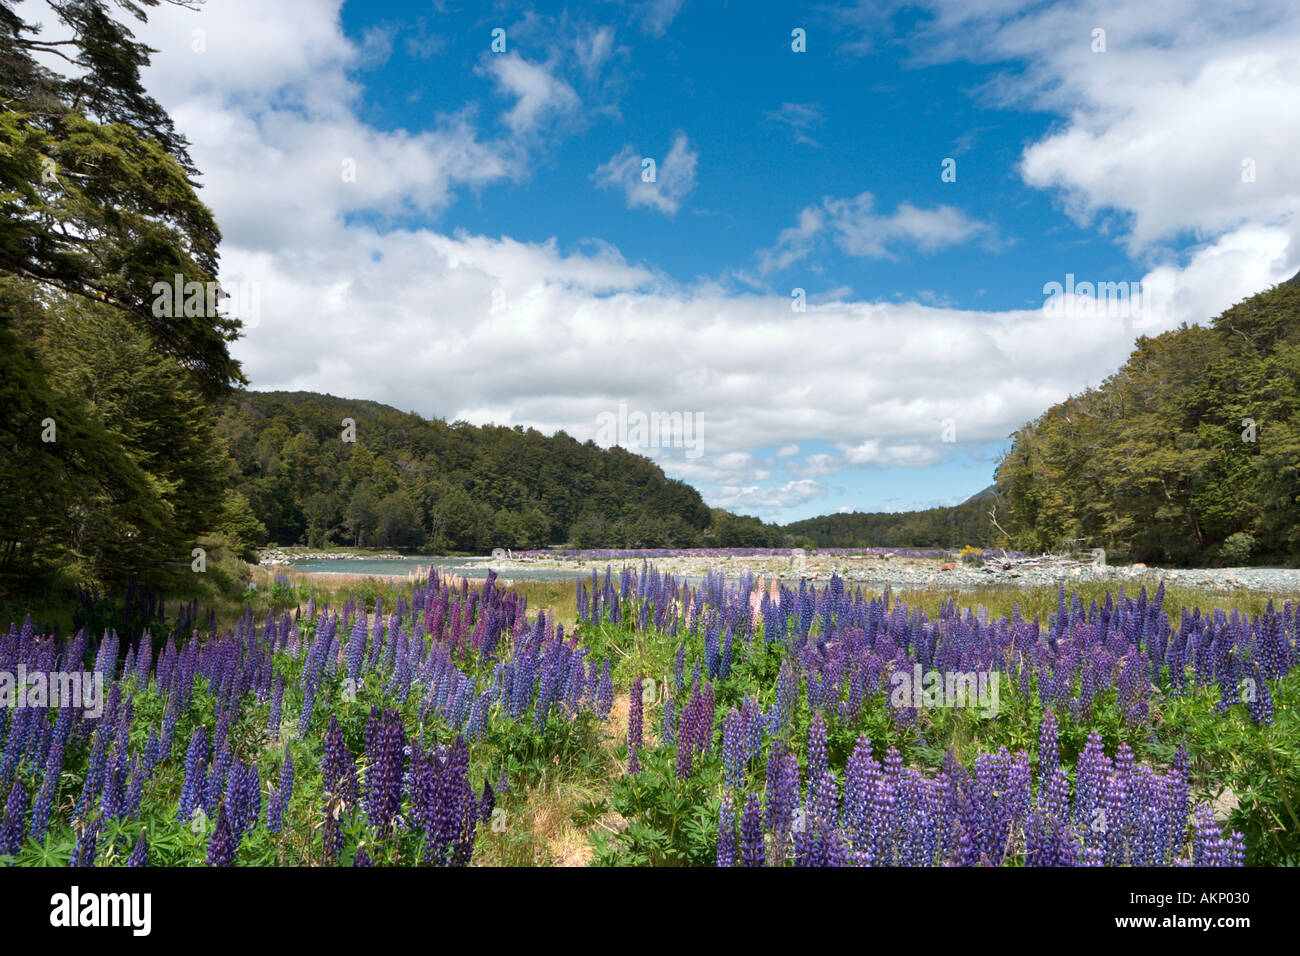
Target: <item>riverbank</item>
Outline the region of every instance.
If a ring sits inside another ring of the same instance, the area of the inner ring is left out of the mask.
[[[319,550],[292,547],[288,548],[264,548],[259,554],[258,567],[278,567],[291,566],[300,562],[313,560],[328,561],[400,560],[406,557],[395,552],[370,551],[362,549],[355,550],[335,549]]]
[[[681,579],[697,581],[712,570],[732,577],[751,572],[767,581],[795,587],[802,579],[821,584],[838,574],[849,586],[869,589],[965,591],[1004,586],[1028,590],[1095,583],[1130,588],[1165,585],[1223,593],[1241,590],[1281,596],[1300,593],[1300,569],[1243,567],[1210,569],[1169,569],[1143,565],[1111,566],[1085,559],[1046,555],[985,558],[982,563],[966,563],[952,555],[918,556],[918,552],[798,552],[722,551],[636,556],[628,552],[604,552],[549,555],[462,557],[403,556],[391,553],[340,550],[268,549],[259,568],[267,572],[288,571],[306,575],[393,578],[406,578],[434,567],[443,573],[480,581],[492,570],[504,581],[558,582],[589,578],[593,571],[602,576],[607,568],[617,575],[624,566],[640,570],[644,565]]]
[[[645,561],[662,573],[695,579],[710,571],[722,571],[729,576],[752,572],[787,585],[796,585],[802,579],[823,583],[836,573],[849,585],[867,588],[970,590],[995,585],[1009,585],[1028,589],[1095,582],[1134,586],[1166,584],[1213,591],[1244,590],[1285,594],[1300,592],[1300,569],[1260,568],[1185,569],[1152,568],[1145,565],[1111,566],[1073,559],[1042,556],[998,559],[970,565],[957,560],[869,553],[712,555],[664,556],[622,560],[536,557],[525,560],[491,559],[487,565],[502,575],[526,580],[531,572],[564,570],[602,573],[607,566],[616,572],[625,565],[640,568]]]

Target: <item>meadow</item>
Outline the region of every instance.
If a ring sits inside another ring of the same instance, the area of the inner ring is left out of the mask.
[[[61,636],[28,619],[0,638],[0,672],[56,675],[84,669],[103,678],[102,714],[69,704],[0,709],[0,863],[15,865],[1010,865],[1282,865],[1300,862],[1297,600],[1150,587],[1129,594],[1089,584],[1076,591],[998,587],[972,592],[861,592],[841,582],[779,586],[749,574],[688,585],[647,566],[604,572],[578,584],[469,582],[437,575],[391,580],[279,573],[245,592],[243,610],[163,602],[145,591],[85,605]]]

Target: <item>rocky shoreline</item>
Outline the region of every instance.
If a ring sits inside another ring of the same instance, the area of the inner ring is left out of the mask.
[[[275,548],[271,548],[260,551],[258,565],[267,567],[288,566],[304,560],[380,560],[402,559],[402,555],[394,553],[358,553],[346,551],[334,551],[286,550]]]
[[[617,573],[624,565],[639,569],[646,560],[661,573],[696,579],[711,571],[722,571],[730,578],[749,571],[788,585],[797,585],[801,577],[821,584],[837,573],[848,585],[868,588],[968,590],[989,585],[1011,585],[1028,589],[1097,581],[1134,586],[1166,584],[1216,591],[1246,590],[1284,595],[1300,595],[1300,569],[1264,568],[1168,569],[1142,565],[1108,566],[1101,561],[1049,555],[1005,557],[973,565],[954,559],[877,554],[810,554],[680,555],[643,558],[526,557],[500,554],[485,559],[485,566],[516,581],[529,580],[529,573],[541,570],[603,574],[607,566]],[[403,559],[396,553],[309,550],[270,548],[261,553],[259,565],[267,568],[289,567],[308,560],[357,561]]]
[[[1144,565],[1112,566],[1069,558],[1042,556],[996,560],[977,566],[939,559],[889,558],[878,555],[818,555],[813,553],[802,558],[783,556],[706,557],[654,557],[647,560],[662,573],[696,578],[711,570],[721,570],[730,576],[750,571],[787,584],[797,584],[801,578],[823,583],[836,573],[850,585],[879,588],[887,585],[899,590],[929,588],[966,590],[989,585],[1008,585],[1030,588],[1097,581],[1138,586],[1164,581],[1171,585],[1229,591],[1239,589],[1278,593],[1300,593],[1300,569],[1256,568],[1186,569],[1151,568]],[[602,575],[607,565],[616,572],[625,565],[640,569],[642,559],[605,560],[551,559],[512,560],[499,558],[488,561],[488,567],[524,580],[531,569],[593,570]]]

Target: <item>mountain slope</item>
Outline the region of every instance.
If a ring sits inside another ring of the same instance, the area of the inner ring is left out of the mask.
[[[603,450],[591,442],[581,443],[562,432],[548,437],[535,430],[429,420],[378,403],[303,392],[239,392],[222,408],[219,430],[231,453],[231,481],[276,542],[434,548],[482,552],[494,547],[534,547],[571,542],[585,547],[675,547],[695,545],[711,523],[711,515],[695,488],[668,478],[652,461],[619,448]]]
[[[1152,338],[1141,337],[1127,362],[1098,388],[1070,397],[1015,433],[1013,446],[998,468],[996,481],[1008,497],[1019,547],[1045,547],[1063,538],[1077,538],[1133,559],[1171,563],[1293,562],[1300,558],[1300,287],[1299,276],[1229,308],[1207,326],[1185,326]]]

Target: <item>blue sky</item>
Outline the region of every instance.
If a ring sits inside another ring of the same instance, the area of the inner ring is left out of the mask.
[[[1031,280],[1066,260],[1092,276],[1126,280],[1133,270],[1122,250],[1070,222],[1047,192],[1026,188],[1014,169],[1023,147],[1051,129],[1053,115],[1000,107],[978,92],[999,66],[915,63],[904,32],[921,16],[914,8],[898,12],[899,38],[879,37],[879,50],[868,55],[854,50],[830,12],[809,4],[684,4],[664,36],[638,30],[638,10],[598,3],[577,14],[563,4],[536,8],[562,20],[558,29],[530,16],[431,13],[428,3],[344,4],[343,28],[357,44],[374,43],[388,53],[360,74],[368,123],[387,130],[436,129],[436,116],[472,105],[485,113],[482,129],[503,136],[510,131],[500,110],[510,99],[496,96],[483,70],[492,29],[506,29],[508,53],[531,63],[549,63],[565,36],[614,31],[609,66],[593,83],[577,63],[555,72],[582,94],[583,108],[563,121],[531,160],[528,179],[458,196],[432,223],[537,243],[555,237],[566,250],[594,237],[615,244],[627,259],[664,271],[681,282],[747,273],[754,289],[787,293],[795,283],[814,295],[846,291],[875,299],[923,297],[963,307],[1009,309],[1042,304],[1041,284]],[[762,274],[757,253],[824,197],[854,197],[871,193],[876,211],[888,215],[904,202],[920,207],[951,206],[987,229],[955,250],[892,250],[890,259],[847,255],[831,245],[810,262]],[[593,183],[592,172],[628,144],[660,163],[682,133],[698,158],[693,189],[673,216],[644,207],[629,210],[623,193]],[[790,33],[795,24],[812,31],[811,53],[794,54]],[[941,182],[941,162],[956,159],[957,182]]]
[[[224,236],[222,282],[255,284],[261,304],[236,352],[256,388],[300,388],[381,401],[437,417],[521,424],[596,439],[598,420],[618,408],[681,413],[700,423],[700,448],[640,447],[716,505],[782,522],[840,510],[898,510],[957,502],[987,486],[1009,432],[1070,393],[1098,383],[1126,358],[1135,337],[1206,318],[1300,269],[1300,183],[1297,174],[1300,16],[1291,4],[1260,1],[1224,13],[1186,0],[1157,0],[1141,5],[964,0],[850,5],[662,2],[512,5],[212,0],[199,12],[162,8],[141,33],[159,52],[146,80],[188,136]],[[1142,283],[1142,310],[1049,312],[1043,287],[1070,274],[1080,281]],[[791,50],[792,29],[806,30],[806,53]],[[656,161],[656,182],[640,181],[643,159]],[[489,50],[495,28],[505,29],[506,52]],[[791,309],[794,288],[806,290],[806,311]],[[955,160],[956,182],[941,180],[943,160]]]

